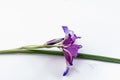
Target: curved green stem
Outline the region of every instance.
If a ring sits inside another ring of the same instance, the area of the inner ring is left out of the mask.
[[[0,54],[9,54],[18,53],[22,53],[26,54],[24,53],[29,54],[43,54],[54,55],[63,56],[63,52],[59,51],[43,50],[34,50],[30,49],[32,50],[22,49],[13,49],[9,50],[2,50],[1,49]],[[107,62],[118,63],[120,63],[120,59],[109,57],[101,56],[88,54],[82,53],[78,53],[78,54],[77,58],[80,59],[78,58],[83,59],[94,60]]]

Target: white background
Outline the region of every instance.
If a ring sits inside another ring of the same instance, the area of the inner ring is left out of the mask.
[[[75,31],[74,32],[78,35],[83,37],[78,42],[83,45],[83,47],[79,52],[87,53],[91,54],[102,55],[112,57],[120,58],[120,48],[119,50],[120,44],[120,8],[120,1],[118,0],[0,0],[0,49],[9,49],[25,45],[41,44],[47,41],[48,40],[55,38],[64,37],[64,35],[63,31],[61,27],[62,25],[69,26],[70,29]],[[13,54],[15,55],[9,54],[11,55],[0,55],[0,80],[120,80],[120,64],[109,63],[89,60],[77,59],[74,60],[74,65],[71,70],[68,76],[63,77],[62,74],[64,72],[65,68],[65,62],[64,57],[51,56],[43,55],[31,55]],[[59,50],[57,49],[55,48],[55,50]]]

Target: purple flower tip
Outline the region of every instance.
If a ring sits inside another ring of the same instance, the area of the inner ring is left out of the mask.
[[[65,73],[64,71],[63,76],[66,76],[69,71],[69,67],[67,67]]]
[[[64,33],[67,34],[69,33],[68,27],[66,26],[62,26]]]

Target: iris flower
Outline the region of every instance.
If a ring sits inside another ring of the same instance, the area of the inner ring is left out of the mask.
[[[63,45],[59,48],[62,48],[66,61],[66,66],[67,64],[65,72],[64,71],[63,76],[67,75],[68,71],[69,73],[70,66],[74,65],[73,64],[73,58],[77,57],[78,49],[82,48],[82,45],[80,45],[73,43],[77,40],[75,39],[79,39],[81,37],[77,37],[75,33],[74,35],[74,33],[71,29],[70,31],[67,26],[62,26],[63,30],[65,34],[65,38],[55,39],[51,40],[47,42],[47,45],[53,45],[61,42],[61,45]]]

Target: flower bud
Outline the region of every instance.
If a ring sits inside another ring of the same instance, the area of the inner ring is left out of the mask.
[[[53,45],[58,43],[64,40],[64,38],[60,38],[58,39],[54,39],[46,42],[45,45]]]

